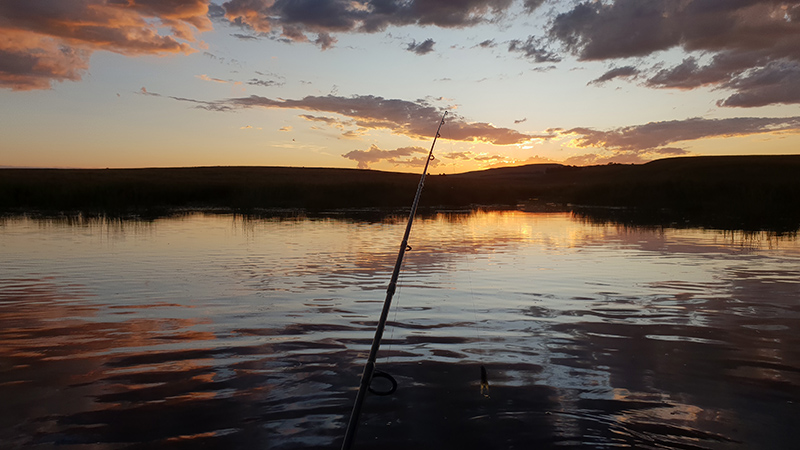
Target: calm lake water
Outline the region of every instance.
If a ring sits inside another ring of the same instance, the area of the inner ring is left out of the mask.
[[[644,229],[587,223],[567,214],[512,212],[441,213],[416,220],[377,366],[395,377],[400,387],[391,397],[367,396],[355,448],[538,449],[798,449],[800,407],[800,244],[795,236],[689,229]],[[360,221],[343,217],[263,219],[197,213],[151,221],[5,218],[0,223],[0,448],[154,449],[211,448],[234,449],[339,448],[406,222],[405,216]],[[488,398],[480,393],[480,366],[486,367],[490,389]]]

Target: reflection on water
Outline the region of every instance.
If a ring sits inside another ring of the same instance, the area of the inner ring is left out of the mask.
[[[566,214],[488,213],[433,215],[416,222],[378,364],[401,385],[393,396],[366,398],[356,448],[586,448],[763,449],[794,448],[800,397],[800,245],[794,236],[662,228],[639,228],[585,223]],[[190,215],[150,221],[6,218],[0,224],[0,440],[5,448],[336,448],[340,443],[405,223],[404,216],[366,221],[331,218],[248,219],[229,215]],[[481,395],[481,366],[485,366],[492,395]]]

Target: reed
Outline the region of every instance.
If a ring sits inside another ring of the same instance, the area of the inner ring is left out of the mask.
[[[800,224],[800,156],[745,156],[741,157],[689,157],[664,159],[641,165],[614,165],[579,167],[556,165],[533,165],[428,177],[421,207],[469,207],[477,205],[515,206],[522,202],[543,203],[589,207],[619,207],[651,217],[662,217],[673,222],[726,223],[736,227],[797,229]],[[46,211],[76,211],[115,214],[183,208],[225,208],[243,212],[274,208],[297,208],[312,211],[348,208],[405,208],[414,194],[418,176],[414,174],[351,169],[270,167],[198,167],[192,168],[107,169],[0,169],[0,210],[7,212]]]

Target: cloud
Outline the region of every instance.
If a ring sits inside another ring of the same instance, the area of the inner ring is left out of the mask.
[[[710,119],[696,118],[657,122],[619,128],[607,131],[600,131],[587,128],[578,128],[562,131],[562,135],[575,135],[574,145],[581,148],[591,147],[607,149],[620,153],[653,153],[675,155],[686,153],[683,149],[665,146],[678,142],[718,137],[728,137],[780,132],[800,133],[800,116],[784,118],[746,118]]]
[[[523,123],[527,121],[527,118],[522,118],[524,119],[520,119],[514,120],[514,124],[518,124]]]
[[[472,159],[472,153],[470,152],[450,152],[452,153],[448,153],[441,155],[445,158],[455,160],[460,160],[467,161]]]
[[[719,106],[761,106],[778,103],[793,104],[800,103],[797,80],[800,72],[800,3],[776,0],[668,0],[645,2],[634,0],[616,0],[603,2],[582,2],[554,19],[547,35],[583,60],[604,60],[647,56],[667,49],[680,48],[687,52],[699,52],[711,57],[709,64],[701,65],[694,56],[689,56],[681,63],[673,67],[650,69],[651,75],[646,84],[650,87],[688,89],[704,86],[734,90],[731,96],[719,102]]]
[[[363,128],[358,128],[354,130],[348,130],[342,133],[341,136],[346,139],[359,139],[368,134],[369,129]]]
[[[332,95],[324,96],[308,96],[298,100],[284,99],[274,99],[254,95],[247,97],[230,99],[208,103],[215,107],[231,109],[260,107],[267,108],[282,108],[338,114],[351,119],[346,125],[354,125],[366,129],[387,129],[394,133],[418,139],[428,139],[432,136],[443,113],[442,109],[432,106],[427,101],[421,100],[415,102],[397,99],[387,99],[371,95],[346,97]],[[442,138],[460,141],[484,142],[499,145],[519,144],[535,138],[548,138],[552,137],[524,134],[512,129],[497,127],[489,123],[469,122],[455,114],[449,114],[442,132]],[[303,115],[308,120],[317,116]]]
[[[249,80],[248,79],[247,84],[250,85],[266,87],[281,86],[286,83],[274,80],[264,80],[253,78]]]
[[[547,62],[560,62],[561,58],[556,54],[548,50],[544,39],[530,35],[525,42],[518,40],[513,40],[509,42],[508,52],[518,52],[522,53],[524,57],[538,63]]]
[[[419,147],[403,147],[392,150],[382,150],[375,145],[371,145],[368,150],[354,150],[342,155],[343,157],[357,162],[358,169],[369,169],[370,164],[383,161],[387,161],[397,165],[417,165],[420,161],[424,164],[426,157],[406,159],[406,158],[415,154],[427,154],[429,150]],[[436,159],[430,163],[435,166]]]
[[[503,161],[507,159],[507,157],[500,155],[478,155],[480,156],[476,156],[472,159],[481,162],[490,162],[495,163],[501,161]]]
[[[322,32],[317,35],[317,37],[314,41],[315,44],[319,46],[322,50],[326,50],[330,48],[335,44],[337,40],[328,33],[326,32]]]
[[[546,164],[557,163],[557,161],[547,157],[537,155],[533,155],[535,156],[530,157],[523,161],[520,161],[520,165],[537,164]]]
[[[0,87],[18,90],[48,89],[54,81],[79,81],[88,68],[90,55],[97,50],[106,50],[126,55],[189,53],[196,51],[191,44],[197,42],[197,34],[212,28],[208,16],[208,0],[165,1],[149,0],[112,1],[102,0],[61,1],[48,0],[0,1]]]
[[[418,44],[414,41],[408,44],[406,50],[410,51],[419,55],[424,55],[433,51],[433,45],[436,43],[430,38]]]
[[[589,82],[588,84],[602,84],[606,82],[610,81],[616,78],[628,78],[636,76],[640,72],[635,67],[631,66],[624,66],[609,70],[602,75],[596,79]]]
[[[537,8],[542,5],[545,1],[546,0],[524,0],[523,3],[524,7],[527,12],[532,12]]]
[[[202,75],[196,75],[195,77],[199,79],[204,81],[220,83],[225,84],[233,84],[238,85],[242,84],[240,81],[228,80],[210,77],[209,76],[205,74],[200,74]]]
[[[193,103],[196,108],[212,111],[223,112],[231,111],[234,109],[227,105],[220,104],[199,100],[181,97],[171,96],[166,96],[153,92],[147,90],[146,87],[142,87],[136,93],[141,95],[166,98],[172,99],[177,101]]]
[[[330,117],[316,116],[308,114],[301,114],[300,117],[309,121],[315,122],[319,122],[339,129],[343,129],[347,126],[351,126],[355,125],[355,122],[348,120],[342,120]]]
[[[247,41],[259,40],[259,36],[250,35],[238,33],[231,34],[233,35],[231,36],[235,37],[240,40]]]
[[[359,0],[355,1],[339,0],[230,0],[222,4],[224,15],[230,23],[264,33],[280,34],[295,42],[311,42],[307,35],[315,34],[319,37],[313,42],[325,49],[336,41],[330,34],[348,32],[371,33],[384,31],[388,26],[429,25],[445,28],[463,28],[495,20],[508,10],[515,0]],[[543,0],[524,0],[526,10],[531,11],[539,6]]]
[[[13,90],[25,90],[50,89],[52,81],[75,81],[80,80],[83,73],[88,69],[90,51],[60,45],[54,40],[30,34],[26,36],[18,35],[10,35],[7,40],[0,38],[0,87],[9,88]]]
[[[718,106],[745,107],[753,107],[774,104],[795,104],[800,103],[800,63],[787,61],[773,61],[764,66],[745,73],[723,84],[724,88],[733,89],[736,93],[719,102]]]
[[[584,166],[613,164],[611,163],[622,164],[639,164],[651,161],[653,159],[642,155],[631,153],[607,155],[600,155],[593,153],[578,155],[570,157],[564,160],[564,164],[569,165]]]

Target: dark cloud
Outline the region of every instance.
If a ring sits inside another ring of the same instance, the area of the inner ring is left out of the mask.
[[[548,65],[550,66],[541,66],[530,69],[531,71],[545,73],[543,72],[548,72],[557,69],[557,66],[553,65]]]
[[[257,86],[268,87],[281,86],[285,84],[285,83],[279,81],[273,80],[263,80],[254,78],[247,81],[247,84]]]
[[[493,39],[489,39],[491,40],[486,40],[479,43],[478,46],[482,48],[492,48],[497,46],[495,45],[497,45]]]
[[[526,11],[531,12],[538,8],[540,6],[546,1],[544,0],[524,0],[523,3],[524,7]]]
[[[741,107],[754,107],[772,104],[795,104],[800,103],[800,62],[782,60],[769,63],[764,66],[745,73],[723,84],[725,88],[732,89],[737,92],[722,101],[718,102],[718,106]]]
[[[674,67],[654,69],[646,83],[649,87],[688,89],[704,86],[731,89],[735,92],[728,98],[718,103],[722,106],[760,106],[777,103],[800,103],[800,96],[797,91],[797,74],[800,70],[800,2],[775,0],[662,0],[658,1],[617,0],[608,2],[584,2],[556,17],[549,31],[549,36],[583,60],[603,60],[644,56],[677,47],[689,52],[702,52],[712,58],[704,65],[691,55]]]
[[[608,131],[600,131],[588,128],[576,128],[560,132],[564,134],[578,135],[575,142],[578,147],[588,147],[601,148],[618,152],[678,154],[683,150],[674,147],[664,148],[669,144],[706,138],[741,136],[778,132],[800,133],[800,117],[791,117],[787,118],[742,118],[712,119],[694,118],[683,120],[652,122],[642,125],[623,127]]]
[[[232,23],[264,33],[280,32],[293,41],[310,42],[308,34],[318,34],[330,37],[330,33],[353,32],[373,33],[383,31],[389,26],[430,25],[446,28],[461,28],[491,21],[500,16],[513,4],[515,0],[231,0],[224,3],[225,17]],[[524,0],[526,10],[531,11],[541,4],[543,0]],[[321,45],[334,42],[318,38],[315,42]]]
[[[336,43],[336,39],[332,37],[329,33],[323,32],[318,34],[316,39],[314,41],[315,44],[319,46],[323,51],[330,48]]]
[[[344,97],[332,95],[324,96],[308,96],[300,100],[282,99],[273,99],[253,95],[248,97],[230,99],[211,103],[216,106],[231,108],[249,108],[254,107],[295,109],[338,114],[350,118],[353,124],[366,129],[388,129],[394,133],[416,138],[426,139],[431,137],[444,111],[423,100],[415,102],[397,99],[386,99],[375,96],[362,96]],[[487,123],[475,122],[468,122],[462,117],[452,114],[446,120],[446,132],[443,137],[452,140],[486,142],[498,145],[505,145],[521,143],[540,136],[524,134],[508,128],[500,128]]]
[[[390,162],[396,165],[418,165],[421,160],[423,165],[427,157],[421,157],[406,159],[406,158],[415,154],[425,154],[429,151],[419,147],[404,147],[393,150],[382,150],[373,144],[368,150],[354,150],[342,155],[343,157],[357,162],[360,169],[369,169],[370,164],[386,161]],[[436,159],[430,164],[435,166]]]
[[[249,41],[255,40],[259,40],[259,37],[257,36],[247,34],[235,33],[231,35],[233,36],[240,40],[246,41],[251,40]]]
[[[570,50],[579,55],[582,60],[600,60],[614,58],[646,55],[658,50],[663,50],[679,44],[680,37],[664,16],[671,2],[677,7],[678,1],[663,0],[659,1],[618,0],[610,2],[586,2],[578,4],[571,11],[557,15],[549,34],[561,41]]]
[[[190,53],[196,51],[190,44],[196,41],[196,34],[211,29],[211,23],[207,16],[208,0],[163,1],[151,0],[108,1],[104,0],[61,1],[49,0],[5,1],[0,1],[0,80],[0,86],[17,90],[48,89],[53,81],[78,80],[87,69],[90,56],[95,50],[106,50],[129,55],[176,53]]]
[[[211,19],[214,20],[224,19],[225,13],[225,9],[221,6],[217,4],[213,3],[209,3],[207,16]]]
[[[523,123],[527,121],[527,118],[523,118],[523,119],[514,120],[514,123],[517,124]]]
[[[433,39],[430,38],[418,44],[414,41],[408,44],[406,50],[410,51],[419,55],[424,55],[433,51],[433,47],[435,43]]]
[[[538,63],[547,62],[558,62],[562,59],[556,54],[546,48],[546,44],[543,38],[539,38],[534,36],[529,36],[525,42],[518,40],[513,40],[509,42],[508,52],[518,52],[522,53],[524,57],[532,60]]]
[[[602,84],[606,82],[610,81],[616,78],[627,78],[636,76],[640,72],[635,67],[631,66],[625,66],[612,69],[608,71],[596,79],[589,82],[588,84]]]

